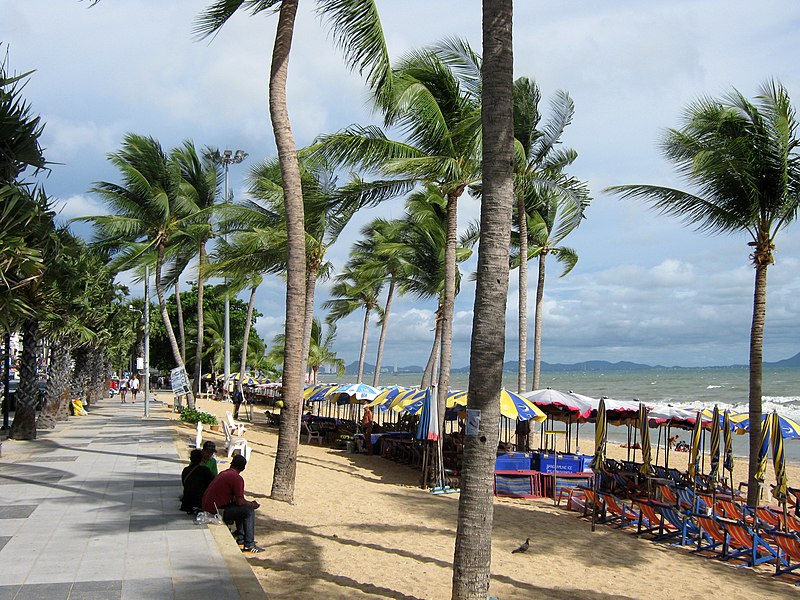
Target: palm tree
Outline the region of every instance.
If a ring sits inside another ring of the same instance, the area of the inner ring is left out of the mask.
[[[177,261],[180,266],[177,270],[181,271],[194,256],[198,256],[197,277],[198,296],[197,307],[197,338],[194,365],[193,392],[197,393],[200,389],[200,380],[202,368],[204,325],[203,303],[205,271],[208,260],[206,245],[213,235],[213,226],[211,222],[211,209],[220,193],[220,180],[218,167],[212,156],[212,152],[208,147],[201,158],[192,141],[186,140],[181,148],[173,150],[172,157],[180,167],[183,183],[182,192],[191,196],[194,205],[207,216],[180,233],[181,237],[186,237],[190,250],[183,255],[182,260]],[[176,288],[176,301],[180,298]],[[174,281],[177,285],[177,276]]]
[[[114,254],[113,268],[121,270],[155,262],[155,287],[161,314],[175,362],[179,368],[186,370],[167,309],[161,270],[168,257],[167,253],[176,250],[176,234],[203,220],[206,214],[196,206],[190,196],[181,193],[180,165],[168,157],[156,139],[135,134],[126,134],[121,151],[109,155],[109,159],[120,171],[123,183],[98,182],[91,190],[105,200],[113,214],[79,218],[93,223],[95,227],[96,245]],[[194,407],[194,397],[190,390],[186,401],[190,407]]]
[[[280,6],[270,71],[269,106],[285,193],[285,217],[287,237],[287,279],[283,384],[286,418],[281,420],[271,496],[278,501],[293,502],[300,417],[302,408],[305,289],[306,274],[305,255],[304,212],[300,169],[286,101],[286,85],[298,0],[247,0],[236,2],[217,0],[199,18],[195,31],[202,37],[215,34],[241,6],[255,14]],[[374,0],[318,0],[319,12],[330,19],[335,39],[344,52],[348,65],[366,73],[369,85],[374,89],[382,89],[388,80],[389,62],[380,22]]]
[[[505,340],[505,323],[510,235],[512,218],[514,141],[513,136],[513,101],[512,0],[484,0],[483,5],[483,106],[482,117],[483,145],[482,149],[483,181],[479,254],[471,347],[468,408],[481,411],[477,435],[466,435],[454,559],[452,599],[486,599],[489,589],[493,520],[493,472],[499,433],[499,395],[501,390]]]
[[[406,133],[407,142],[391,141],[379,128],[354,126],[336,134],[320,137],[314,151],[338,163],[353,165],[407,182],[426,182],[435,184],[447,199],[447,222],[444,264],[445,270],[443,301],[440,314],[441,342],[438,400],[442,416],[449,386],[452,340],[452,324],[456,286],[457,204],[464,191],[480,180],[480,59],[464,40],[451,39],[435,47],[409,53],[394,70],[390,93],[375,96],[376,107],[383,111],[386,127],[396,126]]]
[[[402,236],[403,232],[403,222],[398,220],[389,221],[378,218],[362,228],[361,237],[353,246],[352,253],[361,257],[362,268],[371,270],[375,277],[381,277],[388,281],[387,295],[383,308],[383,315],[380,321],[381,330],[376,357],[375,370],[372,383],[373,387],[379,385],[382,360],[388,328],[390,311],[396,288],[408,272],[408,266],[403,253],[409,249],[403,244]]]
[[[664,154],[682,176],[699,190],[696,194],[655,185],[633,185],[615,186],[607,189],[626,198],[640,199],[650,203],[658,211],[676,216],[704,232],[722,233],[743,232],[750,238],[748,244],[753,250],[750,257],[755,268],[754,299],[750,338],[749,404],[750,430],[750,447],[748,504],[754,507],[760,498],[756,475],[762,416],[762,367],[763,337],[766,309],[767,268],[774,263],[775,240],[778,232],[796,219],[800,205],[800,156],[798,152],[797,123],[788,93],[778,81],[766,81],[753,103],[734,89],[720,100],[705,98],[688,106],[682,129],[668,129],[662,144]]]
[[[382,316],[382,310],[379,303],[379,295],[383,283],[382,278],[376,278],[373,272],[368,269],[364,269],[357,255],[351,257],[342,273],[337,276],[335,282],[330,291],[332,299],[323,303],[323,308],[330,310],[327,321],[330,325],[362,308],[365,310],[362,331],[362,338],[358,365],[357,382],[362,382],[368,337],[370,315],[374,311]]]
[[[534,325],[534,366],[533,389],[538,389],[541,358],[541,320],[545,261],[548,253],[555,255],[565,264],[565,275],[574,265],[578,255],[568,249],[555,250],[553,246],[558,243],[580,223],[584,209],[589,200],[586,184],[564,174],[563,170],[574,162],[578,155],[574,150],[560,148],[561,138],[565,129],[571,122],[574,112],[574,105],[568,93],[558,91],[551,102],[551,116],[542,126],[539,105],[541,96],[536,82],[522,76],[514,82],[514,120],[516,144],[515,181],[517,244],[519,251],[512,259],[512,265],[519,265],[519,356],[518,391],[525,391],[527,383],[527,302],[528,280],[527,260],[535,256],[539,256],[539,268]],[[552,229],[558,220],[557,233]],[[557,241],[549,238],[556,234]]]

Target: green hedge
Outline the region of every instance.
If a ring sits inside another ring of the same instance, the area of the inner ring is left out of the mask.
[[[215,415],[205,412],[196,410],[196,409],[187,407],[181,411],[180,416],[181,421],[188,423],[195,424],[198,422],[209,425],[217,425],[217,419]]]

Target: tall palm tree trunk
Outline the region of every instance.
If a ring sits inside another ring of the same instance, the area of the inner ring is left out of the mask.
[[[186,343],[184,323],[181,298],[180,299],[179,284],[177,279],[174,285],[174,291],[176,302],[176,309],[180,342],[180,351],[183,362],[186,363]]]
[[[204,311],[203,307],[204,297],[204,270],[207,260],[206,242],[205,240],[200,243],[199,250],[197,284],[198,288],[197,305],[197,324],[198,330],[194,366],[193,390],[196,394],[202,392],[202,360],[204,337]]]
[[[518,336],[519,341],[518,352],[519,361],[518,370],[518,380],[517,391],[521,393],[526,391],[527,381],[527,329],[528,325],[527,310],[528,274],[528,233],[527,214],[523,195],[519,193],[517,208],[519,236],[519,252],[518,293]]]
[[[314,310],[315,288],[318,273],[318,269],[312,269],[308,274],[306,282],[306,290],[305,305],[303,339],[302,364],[302,371],[304,379],[306,373],[308,357],[310,349]]]
[[[437,397],[438,413],[440,421],[440,431],[444,431],[444,420],[446,401],[449,390],[451,362],[452,358],[452,324],[454,312],[454,301],[456,286],[457,207],[459,194],[452,193],[447,195],[447,226],[445,250],[445,275],[444,296],[441,317],[441,353],[439,365],[439,369]],[[508,271],[508,265],[504,268]]]
[[[513,0],[483,0],[483,46],[484,60],[482,69],[483,195],[481,206],[481,229],[471,345],[468,408],[481,411],[477,435],[466,435],[454,559],[452,599],[487,599],[489,592],[493,519],[493,473],[499,434],[499,403],[504,355],[505,321],[509,273],[508,266],[513,197],[513,118],[512,83],[513,77],[512,18]]]
[[[441,321],[440,317],[441,311],[441,304],[435,314],[435,326],[434,330],[435,334],[431,351],[428,361],[425,368],[421,382],[421,388],[425,389],[431,386],[434,376],[434,372],[437,359],[440,354],[441,330]]]
[[[175,334],[168,314],[164,292],[162,284],[162,267],[164,255],[164,249],[163,244],[160,244],[157,251],[157,260],[155,268],[155,285],[156,293],[158,298],[160,311],[174,359],[177,366],[185,371],[185,367]],[[187,398],[187,404],[190,408],[194,408],[195,402],[193,394],[190,389]]]
[[[242,348],[239,373],[240,373],[237,385],[239,392],[243,395],[243,382],[247,364],[247,351],[250,333],[252,325],[252,318],[254,307],[257,286],[252,286],[251,288],[247,314],[243,337]]]
[[[372,385],[374,387],[379,385],[381,365],[386,335],[388,328],[388,322],[395,286],[395,282],[394,278],[391,278],[387,295],[381,327],[381,330],[376,357],[375,371]]]
[[[757,460],[760,445],[762,418],[762,380],[763,340],[766,306],[767,270],[768,263],[764,261],[756,264],[753,312],[751,330],[749,362],[749,411],[750,429],[749,436],[750,457],[748,469],[748,485],[747,504],[752,507],[757,506],[759,501],[760,488],[755,476],[757,468]]]
[[[361,347],[359,357],[357,376],[357,382],[362,383],[366,352],[369,328],[370,310],[365,308],[365,314],[363,323]]]
[[[286,80],[298,0],[282,0],[280,9],[270,71],[269,105],[283,182],[287,239],[287,275],[285,339],[282,390],[284,403],[277,447],[271,496],[277,500],[292,502],[294,497],[297,453],[302,409],[303,371],[303,346],[306,268],[303,197],[297,153],[286,103]]]
[[[545,281],[545,273],[547,250],[543,248],[538,258],[538,274],[535,305],[534,330],[534,357],[532,386],[532,390],[540,389],[541,353],[541,338],[543,297]]]
[[[36,413],[35,409],[38,393],[37,362],[38,350],[39,322],[35,319],[26,319],[23,324],[23,346],[20,364],[20,381],[15,396],[16,411],[9,433],[9,439],[24,440],[36,440]]]
[[[48,379],[45,394],[45,401],[40,414],[36,422],[37,429],[54,429],[57,421],[62,420],[64,412],[63,405],[69,402],[69,390],[71,363],[70,354],[71,346],[62,339],[57,339],[53,341],[49,365]]]

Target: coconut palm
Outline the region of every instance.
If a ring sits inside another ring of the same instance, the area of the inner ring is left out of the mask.
[[[204,325],[204,304],[203,300],[205,272],[208,259],[206,245],[213,235],[213,228],[210,211],[220,194],[220,180],[218,164],[213,158],[211,150],[207,148],[201,158],[192,141],[185,141],[181,148],[173,150],[172,157],[179,164],[183,182],[182,193],[190,195],[194,205],[207,216],[178,234],[186,239],[187,252],[182,253],[180,260],[176,261],[178,267],[177,271],[181,271],[194,256],[198,257],[197,275],[198,299],[197,304],[197,338],[194,365],[193,392],[197,393],[200,389],[200,380],[202,368]],[[176,288],[176,301],[180,298]],[[174,282],[177,286],[177,276]]]
[[[440,314],[441,342],[438,400],[442,416],[449,385],[452,342],[452,324],[456,286],[457,204],[466,189],[480,181],[480,59],[464,40],[450,39],[437,46],[409,53],[394,69],[390,92],[375,96],[376,107],[384,113],[385,126],[398,128],[405,133],[406,142],[391,141],[380,128],[355,126],[333,135],[319,137],[315,152],[338,163],[351,165],[405,182],[426,182],[436,185],[447,200],[447,222],[444,264],[445,270],[443,301]]]
[[[368,337],[370,316],[374,310],[381,317],[383,313],[379,303],[379,296],[383,283],[382,277],[376,277],[371,269],[365,268],[360,260],[360,255],[352,255],[345,267],[343,272],[339,274],[330,290],[331,299],[323,303],[323,308],[330,311],[326,320],[329,325],[363,308],[364,316],[357,374],[357,382],[362,382]]]
[[[796,219],[800,205],[800,154],[798,150],[797,121],[787,90],[777,81],[766,81],[753,103],[735,89],[720,99],[703,98],[688,106],[682,129],[668,129],[662,144],[663,153],[685,180],[698,189],[696,193],[652,185],[628,185],[611,187],[608,191],[650,203],[658,211],[679,217],[702,232],[717,233],[743,232],[748,236],[752,263],[755,269],[754,298],[750,338],[749,379],[750,450],[748,504],[754,507],[759,500],[759,487],[755,479],[762,420],[762,367],[763,337],[766,309],[767,268],[774,263],[775,240],[778,233]]]
[[[482,117],[483,139],[482,157],[483,169],[483,186],[481,206],[481,230],[471,347],[468,408],[481,411],[477,435],[466,435],[454,559],[452,599],[485,599],[489,594],[493,514],[493,472],[499,433],[499,395],[501,390],[505,340],[505,323],[510,235],[512,217],[514,140],[513,135],[513,101],[512,0],[495,0],[483,2],[483,106]]]
[[[298,0],[247,0],[235,2],[217,0],[199,18],[195,31],[202,37],[213,35],[241,8],[255,14],[280,7],[270,70],[269,107],[285,192],[285,217],[287,237],[287,277],[283,387],[286,416],[281,422],[271,496],[275,499],[293,502],[303,385],[305,285],[306,281],[304,215],[301,175],[286,100],[286,86],[290,50],[292,43]],[[335,40],[344,52],[348,65],[366,73],[369,85],[374,89],[386,88],[389,71],[389,62],[380,22],[374,0],[318,0],[318,11],[330,20]]]
[[[555,247],[580,223],[589,200],[587,185],[565,174],[564,169],[573,163],[578,154],[573,150],[560,147],[562,134],[571,121],[574,113],[574,104],[567,93],[558,91],[551,102],[550,117],[543,124],[539,109],[540,93],[536,82],[522,76],[514,82],[514,115],[516,146],[515,179],[516,219],[516,245],[519,250],[512,258],[512,266],[519,265],[519,356],[518,391],[525,391],[527,383],[527,303],[528,275],[527,260],[538,255],[539,267],[534,324],[534,361],[533,390],[538,388],[541,359],[541,320],[546,256],[551,253],[566,266],[562,276],[574,267],[577,256],[571,249]]]
[[[78,219],[93,223],[95,228],[95,244],[115,255],[111,266],[116,270],[125,270],[145,264],[155,264],[155,287],[161,314],[175,362],[179,368],[186,370],[167,309],[162,274],[163,266],[168,258],[168,252],[176,251],[177,233],[203,220],[210,209],[200,210],[189,195],[181,193],[181,176],[179,164],[168,157],[156,139],[135,134],[126,134],[122,149],[109,155],[109,159],[120,171],[122,183],[99,182],[91,190],[105,201],[112,213],[108,215],[85,217]],[[194,397],[190,390],[187,399],[188,406],[194,406]]]
[[[372,383],[373,387],[379,385],[383,353],[388,329],[389,317],[392,303],[397,285],[408,274],[408,265],[404,255],[408,249],[404,244],[402,239],[403,229],[403,222],[399,220],[387,221],[378,217],[361,229],[361,239],[356,241],[351,252],[361,257],[362,268],[374,271],[376,277],[382,277],[387,283],[387,294],[383,309],[383,315],[380,320],[381,330],[376,357],[375,370]]]

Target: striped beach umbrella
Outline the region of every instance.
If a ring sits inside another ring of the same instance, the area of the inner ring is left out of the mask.
[[[757,470],[754,478],[761,483],[764,483],[767,464],[767,458],[770,448],[773,420],[771,419],[765,419],[762,424],[761,437],[757,459]]]
[[[731,485],[733,482],[732,475],[734,463],[733,462],[732,437],[732,428],[730,411],[725,410],[723,420],[724,452],[724,461],[723,468],[731,473]]]
[[[599,473],[605,469],[606,453],[607,427],[607,421],[605,405],[605,401],[601,397],[597,411],[595,425],[595,453],[591,465],[592,469],[596,475],[596,479],[599,478]]]
[[[394,385],[383,388],[381,392],[370,402],[365,406],[381,406],[381,410],[387,410],[392,400],[399,394],[411,390],[411,388]]]
[[[502,416],[512,419],[519,420],[533,420],[539,422],[546,420],[547,415],[541,410],[530,400],[520,395],[502,388],[500,395],[500,412]],[[446,407],[451,409],[455,406],[466,406],[468,397],[466,391],[450,393],[447,398]]]
[[[713,411],[713,418],[711,428],[710,453],[710,478],[713,484],[717,482],[719,475],[720,453],[720,428],[719,410],[716,404]]]
[[[776,484],[772,491],[772,495],[780,502],[785,505],[787,497],[787,490],[788,484],[787,479],[782,429],[779,425],[777,412],[773,412],[771,416],[772,420],[773,440],[772,439],[773,461],[776,478]]]
[[[640,472],[645,475],[649,475],[652,458],[652,453],[649,432],[649,425],[647,415],[648,411],[645,405],[640,402],[639,409],[639,422],[641,442],[642,460],[642,465],[640,469]]]
[[[782,433],[784,439],[800,439],[800,424],[782,415],[778,415],[777,421]],[[750,425],[749,415],[745,412],[740,420],[732,416],[732,421],[737,429],[737,433],[743,434],[749,431]],[[767,414],[762,414],[762,428],[770,416]]]
[[[702,420],[698,414],[694,424],[691,441],[689,456],[688,474],[693,482],[698,472],[698,466],[700,455],[700,446],[702,430]]]

